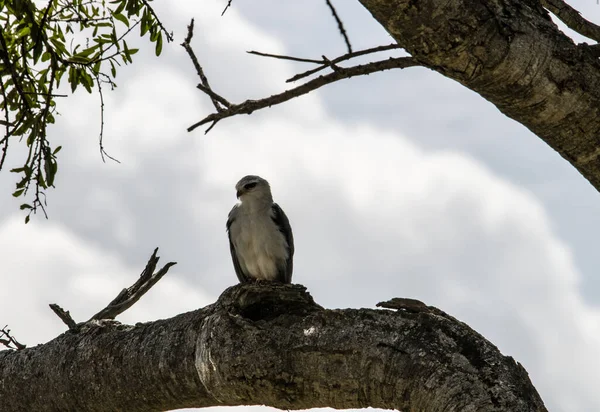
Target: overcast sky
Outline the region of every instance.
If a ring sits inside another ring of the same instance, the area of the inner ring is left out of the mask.
[[[105,94],[105,148],[122,163],[102,163],[98,150],[99,98],[82,90],[60,103],[58,123],[49,130],[53,145],[63,144],[55,190],[48,191],[49,219],[37,216],[26,226],[16,200],[10,196],[16,176],[0,173],[0,326],[8,324],[17,338],[30,346],[50,340],[66,328],[46,306],[53,301],[62,305],[79,321],[86,319],[135,281],[156,245],[163,262],[179,262],[142,300],[120,318],[129,323],[163,318],[211,304],[225,288],[237,282],[231,263],[225,230],[226,215],[236,201],[234,185],[245,174],[258,174],[270,181],[275,198],[290,218],[296,241],[294,282],[305,284],[318,302],[327,307],[369,307],[393,297],[413,297],[461,319],[525,366],[550,411],[576,412],[600,411],[600,283],[597,235],[600,231],[600,194],[559,155],[521,125],[509,119],[481,97],[437,73],[421,68],[398,70],[340,82],[281,106],[220,122],[206,137],[202,128],[187,134],[186,128],[212,111],[210,101],[195,89],[199,79],[180,44],[191,16],[197,18],[193,45],[214,89],[233,102],[266,96],[286,89],[285,79],[309,67],[245,54],[246,49],[316,58],[324,54],[332,58],[346,50],[324,1],[236,0],[224,17],[220,16],[226,0],[157,2],[155,8],[177,40],[157,59],[151,47],[135,56],[134,65],[119,69],[117,90]],[[391,43],[391,38],[356,1],[336,1],[355,49]],[[600,23],[600,7],[592,0],[570,0],[586,17]],[[19,164],[19,150],[8,159],[11,165]]]

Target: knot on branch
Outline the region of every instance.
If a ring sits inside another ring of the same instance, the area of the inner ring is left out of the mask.
[[[295,284],[283,284],[267,282],[237,284],[225,290],[219,298],[217,304],[234,314],[253,321],[274,319],[282,315],[290,315],[302,317],[324,309],[316,303],[303,285]]]

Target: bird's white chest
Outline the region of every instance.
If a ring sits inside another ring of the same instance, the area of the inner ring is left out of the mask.
[[[231,229],[233,234],[234,244],[240,264],[246,273],[259,280],[275,280],[282,265],[284,265],[287,258],[287,244],[285,238],[273,221],[269,214],[246,215],[237,219]]]

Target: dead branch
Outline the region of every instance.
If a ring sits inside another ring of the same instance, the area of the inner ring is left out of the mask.
[[[337,12],[335,8],[331,2],[331,0],[326,0],[326,3],[330,10],[338,26],[338,29],[345,42],[347,47],[348,53],[352,53],[352,47],[348,36],[342,21]]]
[[[570,28],[580,34],[596,41],[600,43],[600,26],[597,25],[583,18],[579,12],[568,4],[563,0],[542,0],[541,4]]]
[[[247,51],[248,55],[249,54],[257,55],[263,57],[267,57],[286,60],[301,62],[319,64],[323,64],[323,61],[314,59],[302,58],[291,56],[274,54],[266,53],[255,51]]]
[[[10,334],[10,330],[6,328],[9,326],[7,324],[4,328],[0,329],[0,344],[1,344],[10,349],[19,350],[25,349],[27,346],[20,343]]]
[[[398,49],[403,48],[397,44],[390,44],[383,46],[379,46],[372,48],[362,50],[355,52],[345,54],[334,59],[328,62],[335,64],[344,61],[357,57],[369,54],[376,53],[383,51]],[[331,67],[329,63],[323,59],[318,63],[322,65],[321,66],[298,74],[286,80],[286,83],[294,82],[301,79],[309,76],[327,68]]]
[[[170,267],[176,264],[175,262],[169,262],[161,269],[157,273],[153,273],[160,258],[156,256],[158,248],[156,248],[146,265],[139,278],[133,285],[128,288],[123,289],[106,307],[93,316],[88,321],[96,320],[113,319],[133,305],[153,286],[167,273]],[[74,321],[69,312],[65,310],[57,304],[50,304],[49,306],[58,317],[68,326],[69,330],[75,330],[81,325]]]
[[[420,65],[417,61],[411,57],[401,57],[399,58],[391,58],[366,64],[353,66],[348,68],[340,67],[335,71],[326,75],[320,76],[294,88],[275,95],[257,100],[247,100],[239,104],[231,104],[227,109],[211,114],[188,128],[188,132],[192,131],[198,127],[208,123],[212,122],[211,126],[207,129],[205,133],[211,130],[218,121],[230,117],[241,114],[250,114],[257,110],[276,105],[308,93],[330,83],[360,75],[367,75],[373,73],[396,68],[406,68]]]
[[[194,22],[193,17],[188,28],[188,32],[184,41],[181,45],[187,52],[195,68],[204,89],[209,91],[208,94],[212,101],[215,108],[218,112],[224,111],[226,107],[231,105],[224,98],[220,97],[216,98],[217,94],[213,92],[206,76],[190,44],[193,36]],[[230,6],[228,5],[225,10]]]
[[[77,324],[73,319],[70,314],[70,312],[63,309],[57,304],[50,304],[49,306],[58,317],[67,325],[70,330],[73,330],[77,328]]]
[[[160,258],[156,256],[158,249],[156,247],[145,268],[140,275],[139,279],[131,286],[122,290],[115,299],[109,303],[107,307],[103,309],[89,319],[91,320],[114,319],[115,317],[129,308],[135,303],[155,284],[167,273],[170,267],[176,264],[176,262],[170,262],[157,272],[153,273]]]
[[[227,4],[223,11],[222,12],[221,16],[223,16],[228,9],[231,5],[232,4],[232,0],[228,0]]]

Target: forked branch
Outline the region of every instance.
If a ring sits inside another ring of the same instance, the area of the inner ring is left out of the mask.
[[[133,285],[128,288],[123,289],[106,307],[91,317],[89,321],[96,320],[114,319],[117,316],[129,308],[134,304],[167,273],[171,266],[175,265],[175,262],[169,262],[161,269],[155,273],[156,266],[160,258],[156,255],[159,248],[156,248],[146,265],[139,278]],[[68,311],[66,311],[57,304],[50,304],[50,307],[61,320],[72,330],[76,329],[79,325],[73,319]]]
[[[0,344],[10,349],[21,350],[26,348],[26,346],[20,343],[11,335],[11,331],[9,330],[8,325],[1,329],[0,330]]]
[[[89,319],[94,320],[113,319],[120,314],[129,308],[135,303],[153,286],[161,279],[176,262],[170,262],[157,272],[153,273],[160,258],[156,256],[158,249],[156,247],[145,268],[140,275],[139,279],[131,286],[122,290],[115,299],[109,303],[107,307],[103,309]]]
[[[257,110],[277,105],[315,90],[323,86],[340,80],[396,68],[406,68],[420,65],[413,57],[391,57],[387,59],[348,67],[339,67],[337,63],[356,57],[387,50],[398,49],[398,45],[392,44],[349,53],[331,60],[324,56],[320,59],[308,59],[250,51],[249,53],[261,56],[317,64],[317,68],[298,74],[287,81],[294,81],[311,75],[326,68],[331,68],[332,72],[310,80],[303,84],[278,94],[256,100],[247,100],[238,104],[233,104],[213,90],[209,84],[205,74],[190,44],[193,33],[194,21],[193,18],[188,28],[188,34],[182,45],[187,51],[200,79],[201,83],[197,85],[198,89],[211,98],[216,111],[197,122],[188,128],[189,133],[200,126],[211,123],[204,133],[208,133],[220,120],[240,114],[250,114]]]
[[[568,4],[563,0],[542,0],[541,2],[544,7],[557,17],[570,28],[580,34],[596,41],[600,43],[600,26],[597,25],[583,18],[579,12]]]

